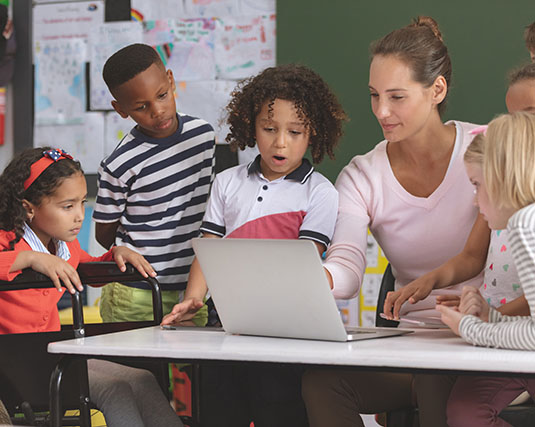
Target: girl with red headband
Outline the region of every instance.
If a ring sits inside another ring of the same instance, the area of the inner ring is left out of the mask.
[[[27,267],[50,277],[59,292],[48,289],[32,289],[0,293],[0,334],[52,331],[59,330],[60,326],[57,303],[64,290],[62,283],[70,293],[83,288],[76,269],[80,262],[107,261],[114,260],[123,272],[128,261],[145,277],[157,275],[150,264],[139,254],[123,246],[116,246],[100,257],[92,257],[81,249],[77,236],[82,226],[87,195],[87,186],[80,163],[62,150],[47,147],[24,150],[11,161],[0,177],[0,280],[12,280]],[[90,398],[103,412],[108,426],[182,426],[181,422],[161,391],[153,375],[145,370],[132,368],[100,360],[88,360]]]

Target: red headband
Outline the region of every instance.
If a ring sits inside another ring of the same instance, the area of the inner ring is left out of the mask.
[[[72,156],[67,153],[61,149],[50,149],[52,150],[43,151],[43,157],[38,160],[32,164],[30,176],[25,180],[24,185],[24,190],[27,190],[36,179],[52,164],[60,160],[67,159],[73,159]]]

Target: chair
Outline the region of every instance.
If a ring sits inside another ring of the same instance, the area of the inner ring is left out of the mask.
[[[83,360],[70,364],[63,362],[60,356],[47,353],[47,346],[49,342],[148,326],[160,323],[162,318],[162,307],[159,283],[153,278],[145,279],[131,266],[127,266],[127,271],[123,274],[114,263],[88,263],[79,265],[78,272],[83,284],[98,284],[118,280],[125,282],[145,280],[150,284],[153,294],[154,322],[132,322],[84,325],[81,296],[79,292],[72,294],[73,318],[73,325],[56,332],[0,335],[0,397],[12,418],[16,414],[22,414],[23,418],[13,418],[17,422],[22,422],[27,425],[47,425],[51,422],[60,425],[60,419],[52,420],[48,411],[52,404],[57,409],[51,413],[63,414],[62,407],[80,409],[80,417],[68,418],[63,419],[63,425],[78,425],[90,427],[89,416],[90,401],[87,395],[87,365]],[[0,291],[9,291],[27,289],[54,288],[48,277],[31,270],[26,270],[11,282],[0,281]],[[152,364],[152,370],[163,389],[167,392],[169,379],[167,367],[162,364]],[[55,380],[51,380],[51,372],[56,372]]]
[[[507,407],[500,413],[500,417],[515,427],[532,427],[535,423],[535,403],[531,400],[523,404]],[[377,302],[376,317],[376,326],[389,327],[397,327],[400,322],[383,319],[380,315],[383,311],[384,302],[386,298],[387,293],[394,290],[395,281],[390,263],[388,265],[383,276]],[[387,412],[386,417],[386,427],[411,427],[418,425],[417,408],[408,407],[394,411]]]

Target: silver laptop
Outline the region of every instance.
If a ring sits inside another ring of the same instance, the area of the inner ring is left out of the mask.
[[[205,277],[223,327],[226,332],[237,334],[336,341],[349,341],[401,335],[412,331],[393,328],[345,328],[326,277],[316,245],[310,240],[232,239],[198,238],[193,240],[193,247]]]

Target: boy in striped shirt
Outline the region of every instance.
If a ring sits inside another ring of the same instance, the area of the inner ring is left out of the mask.
[[[102,161],[98,174],[98,191],[93,218],[96,223],[96,240],[107,249],[114,244],[127,246],[141,253],[156,270],[161,284],[164,313],[169,312],[186,286],[193,255],[190,239],[198,235],[213,175],[214,161],[214,130],[206,121],[176,112],[174,93],[175,83],[171,70],[166,70],[158,54],[152,47],[142,44],[132,44],[118,51],[109,58],[103,67],[103,77],[113,97],[112,106],[123,118],[131,117],[137,124],[120,142],[111,154]],[[151,291],[142,283],[126,286],[116,282],[103,288],[100,311],[104,321],[127,321],[152,319],[152,306]],[[206,312],[198,314],[197,322],[205,322]]]

